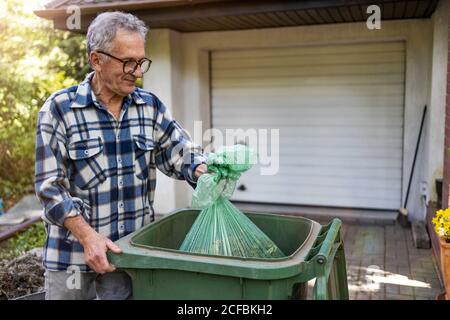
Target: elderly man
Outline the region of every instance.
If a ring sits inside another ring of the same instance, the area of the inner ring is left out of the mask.
[[[44,208],[43,218],[46,224],[47,236],[44,252],[46,299],[129,299],[132,295],[130,278],[125,273],[117,271],[107,260],[106,253],[109,249],[117,254],[122,251],[113,242],[154,220],[153,201],[157,168],[170,177],[185,180],[194,187],[198,177],[207,170],[201,148],[193,144],[189,136],[171,116],[170,112],[155,95],[136,87],[135,83],[150,68],[151,60],[145,57],[145,41],[147,30],[145,24],[133,15],[119,12],[101,13],[90,25],[87,35],[87,49],[90,63],[93,70],[81,84],[54,93],[46,102],[40,111],[37,126],[35,190]]]

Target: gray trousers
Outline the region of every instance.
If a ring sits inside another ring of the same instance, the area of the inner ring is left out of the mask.
[[[126,300],[132,298],[132,286],[131,279],[124,271],[118,271],[101,275],[93,272],[89,273],[82,272],[74,273],[63,271],[54,271],[46,270],[45,275],[45,300]]]

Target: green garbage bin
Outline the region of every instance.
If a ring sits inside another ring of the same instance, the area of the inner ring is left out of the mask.
[[[347,277],[343,243],[340,235],[341,221],[336,219],[323,226],[312,220],[303,217],[251,212],[244,212],[259,228],[269,236],[287,256],[277,259],[248,259],[187,253],[178,250],[200,211],[192,209],[181,209],[117,241],[116,244],[123,249],[123,254],[115,254],[108,252],[108,260],[118,268],[128,273],[132,279],[134,299],[306,299],[308,281],[316,278],[313,299],[348,299]]]

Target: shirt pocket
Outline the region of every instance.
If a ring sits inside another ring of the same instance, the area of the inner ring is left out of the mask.
[[[140,135],[133,135],[134,145],[135,169],[135,173],[138,178],[143,180],[149,178],[149,169],[152,156],[155,146],[153,138],[151,136],[138,134]]]
[[[94,188],[107,179],[105,171],[107,162],[104,154],[103,153],[103,145],[101,137],[87,139],[74,141],[70,142],[68,150],[70,159],[73,160],[75,170],[72,173],[72,178],[75,185],[84,190]]]

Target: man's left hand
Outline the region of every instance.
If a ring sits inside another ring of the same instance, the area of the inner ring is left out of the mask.
[[[207,173],[207,165],[205,164],[200,164],[200,165],[196,167],[194,174],[197,180],[202,174]]]

